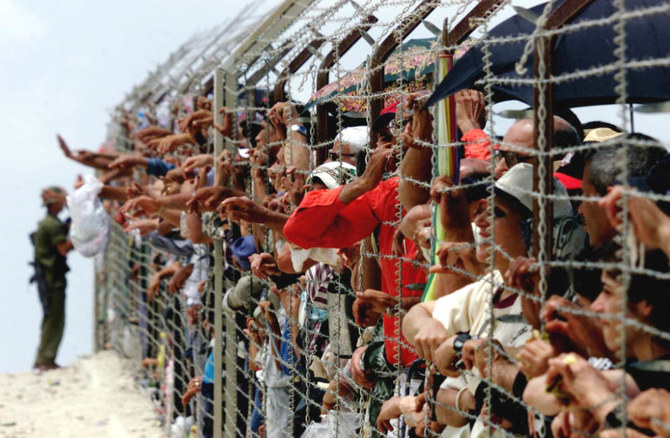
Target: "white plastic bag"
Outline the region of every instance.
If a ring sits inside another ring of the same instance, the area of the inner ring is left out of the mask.
[[[360,422],[359,415],[355,412],[331,409],[326,416],[322,416],[321,423],[311,422],[307,427],[300,438],[354,438],[357,436],[356,431],[360,426]]]
[[[71,195],[66,198],[72,221],[70,232],[70,237],[75,249],[85,257],[91,257],[103,250],[108,242],[110,225],[109,218],[98,197],[103,185],[92,175],[85,175],[84,184]]]

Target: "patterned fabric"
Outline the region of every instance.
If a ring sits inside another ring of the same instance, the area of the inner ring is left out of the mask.
[[[328,299],[327,301],[328,286],[329,282],[334,279],[334,271],[332,267],[322,263],[318,263],[306,271],[305,276],[307,281],[305,287],[308,299],[316,308],[327,309]]]
[[[201,214],[202,230],[204,234],[213,239],[224,239],[225,231],[223,227],[223,223],[219,216],[216,212],[205,212]]]

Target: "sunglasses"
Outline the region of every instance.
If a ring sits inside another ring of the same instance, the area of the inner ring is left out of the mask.
[[[503,150],[499,149],[495,149],[494,152],[497,161],[504,159],[508,167],[511,168],[519,163],[524,163],[530,161],[532,157],[531,156],[523,155],[513,151]]]

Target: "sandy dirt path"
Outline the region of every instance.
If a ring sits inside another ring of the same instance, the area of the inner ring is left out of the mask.
[[[19,374],[0,374],[0,437],[23,438],[70,438],[75,437],[118,438],[161,438],[165,436],[159,425],[154,407],[146,394],[142,392],[132,378],[132,366],[112,351],[103,351],[91,356],[80,358],[70,367],[38,374],[30,372]]]

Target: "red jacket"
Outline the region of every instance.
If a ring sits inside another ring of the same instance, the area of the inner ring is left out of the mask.
[[[347,204],[338,199],[342,188],[313,191],[306,194],[303,200],[293,213],[285,225],[284,234],[289,241],[306,249],[314,247],[333,248],[342,248],[350,246],[368,236],[379,226],[377,239],[382,277],[382,291],[394,296],[398,296],[402,282],[402,297],[422,296],[423,290],[408,290],[404,286],[413,283],[423,283],[427,280],[422,269],[409,261],[414,259],[417,249],[413,241],[405,239],[406,252],[401,261],[391,253],[394,233],[404,212],[399,201],[397,191],[399,179],[393,178],[382,182],[375,188]],[[397,363],[399,333],[404,344],[409,345],[400,332],[398,317],[383,315],[387,359],[392,365]],[[403,366],[408,366],[418,357],[407,347],[403,347],[401,353],[401,362]]]

